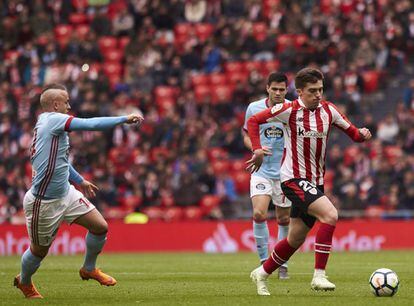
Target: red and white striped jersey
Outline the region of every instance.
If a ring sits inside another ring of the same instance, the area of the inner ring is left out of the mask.
[[[293,178],[304,178],[317,185],[323,185],[323,179],[325,171],[325,163],[327,148],[327,142],[331,127],[333,125],[341,129],[352,139],[357,142],[362,142],[363,138],[355,126],[330,102],[326,101],[321,101],[317,108],[313,110],[306,108],[300,98],[290,103],[278,104],[252,116],[248,121],[248,133],[252,143],[253,150],[261,148],[259,132],[259,125],[267,122],[278,121],[283,123],[285,131],[285,145],[280,174],[281,180],[283,182]]]

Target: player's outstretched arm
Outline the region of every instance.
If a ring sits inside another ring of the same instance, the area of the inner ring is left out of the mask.
[[[137,114],[131,114],[127,116],[111,117],[104,117],[86,118],[88,119],[72,117],[69,123],[69,128],[66,130],[73,131],[80,131],[84,130],[95,131],[99,131],[109,129],[114,127],[120,124],[137,124],[141,123],[144,119],[143,117]]]

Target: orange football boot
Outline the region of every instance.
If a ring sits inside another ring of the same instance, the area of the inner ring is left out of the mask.
[[[14,286],[21,290],[25,297],[29,299],[42,299],[43,297],[37,290],[33,283],[26,285],[20,283],[20,275],[17,275],[14,279]]]
[[[103,272],[99,269],[95,268],[95,269],[91,271],[87,271],[86,269],[82,268],[81,268],[79,272],[80,276],[82,280],[86,280],[93,279],[97,281],[102,285],[109,286],[114,286],[117,282],[114,278]]]

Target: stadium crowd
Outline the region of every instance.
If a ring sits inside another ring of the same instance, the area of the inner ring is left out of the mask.
[[[28,153],[33,125],[39,112],[38,94],[45,83],[58,82],[67,85],[71,96],[72,114],[81,117],[120,115],[135,111],[144,113],[145,121],[140,127],[119,127],[106,133],[85,132],[71,134],[73,164],[80,173],[100,187],[99,195],[93,201],[107,217],[120,217],[131,211],[141,211],[156,219],[232,218],[236,216],[221,208],[239,204],[241,197],[248,201],[249,175],[244,169],[244,162],[249,155],[243,145],[241,128],[248,103],[264,95],[267,74],[276,70],[286,73],[290,80],[296,71],[305,66],[318,66],[325,72],[325,96],[347,112],[350,118],[369,127],[376,138],[366,145],[350,146],[343,142],[344,134],[333,133],[330,141],[334,143],[329,155],[326,185],[327,192],[341,211],[363,210],[369,215],[377,215],[384,211],[414,210],[414,79],[407,83],[403,97],[392,101],[394,112],[385,115],[372,111],[382,107],[387,86],[413,66],[414,36],[414,7],[410,0],[387,1],[357,0],[342,1],[214,0],[132,0],[128,1],[88,0],[40,0],[34,1],[12,0],[0,2],[0,54],[2,61],[0,65],[0,222],[20,222],[22,198],[30,185],[31,171]],[[294,85],[290,82],[288,98],[295,99]]]

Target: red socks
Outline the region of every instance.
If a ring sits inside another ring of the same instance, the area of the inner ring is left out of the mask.
[[[315,269],[325,270],[329,256],[331,248],[332,243],[332,239],[335,228],[335,226],[329,224],[321,223],[317,232],[315,240]]]
[[[263,267],[266,273],[270,274],[273,272],[287,261],[294,253],[297,249],[294,248],[289,245],[287,239],[285,238],[277,243],[273,251],[269,257],[263,265]]]

